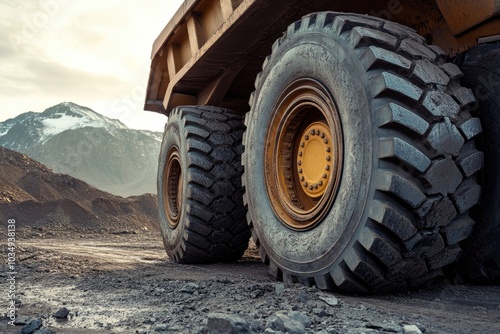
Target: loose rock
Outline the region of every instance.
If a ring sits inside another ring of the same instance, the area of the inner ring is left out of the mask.
[[[192,294],[199,289],[199,285],[191,282],[182,287],[179,291],[180,292],[190,294]]]
[[[280,295],[282,295],[284,293],[285,289],[285,285],[283,284],[276,284],[275,287],[275,294]]]
[[[252,291],[250,295],[251,298],[254,299],[258,297],[263,295],[264,294],[262,290],[258,289],[253,291]]]
[[[69,313],[70,312],[68,308],[64,307],[63,307],[58,310],[58,311],[53,314],[53,317],[60,319],[62,319],[67,318],[67,317]]]
[[[166,324],[161,324],[159,325],[158,325],[153,329],[157,332],[164,332],[168,331],[169,328],[168,327]]]
[[[320,295],[319,294],[318,298],[326,303],[331,306],[335,306],[339,305],[339,301],[338,300],[335,296],[324,294]]]
[[[297,311],[293,311],[289,313],[289,317],[299,322],[305,326],[307,328],[311,326],[311,319],[305,314],[301,312]]]
[[[380,330],[386,332],[391,332],[398,333],[402,331],[403,329],[402,327],[396,324],[384,323],[375,322],[371,322],[366,324],[367,328]]]
[[[46,327],[43,327],[33,333],[36,334],[56,334],[55,332],[51,330]]]
[[[36,331],[42,327],[42,320],[38,318],[38,319],[33,320],[28,324],[23,327],[19,332],[18,334],[32,334]]]
[[[211,313],[208,315],[207,330],[209,334],[241,334],[250,333],[249,325],[247,321],[239,316],[219,313]]]
[[[422,331],[415,325],[404,325],[403,329],[405,334],[422,334]]]
[[[267,328],[270,328],[276,331],[280,331],[285,333],[294,334],[303,334],[306,330],[304,325],[298,321],[291,318],[283,313],[277,312],[270,317],[267,324]]]

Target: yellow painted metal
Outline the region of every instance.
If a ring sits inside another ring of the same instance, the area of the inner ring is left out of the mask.
[[[264,175],[272,208],[281,221],[290,228],[298,230],[305,230],[311,228],[320,222],[328,211],[335,198],[340,182],[343,160],[343,139],[341,123],[334,100],[326,88],[320,83],[311,79],[304,78],[296,81],[289,85],[280,95],[267,130],[264,161],[265,171]]]
[[[322,0],[309,1],[287,0],[278,1],[268,0],[185,0],[153,44],[151,68],[146,94],[145,109],[167,114],[175,107],[185,103],[202,105],[209,104],[228,108],[242,114],[248,111],[248,99],[254,88],[252,84],[266,56],[271,53],[271,47],[274,41],[281,36],[289,24],[312,12],[329,10],[350,13],[369,14],[412,27],[430,43],[440,47],[451,56],[464,51],[477,44],[478,39],[500,34],[500,0],[390,0],[356,1],[340,0],[336,1]]]
[[[330,130],[326,124],[322,122],[314,122],[306,128],[302,136],[302,140],[298,148],[297,159],[297,166],[298,178],[300,179],[302,187],[307,196],[314,198],[320,198],[324,193],[332,173],[332,150],[331,146],[332,142]]]
[[[496,16],[500,15],[500,0],[436,0],[437,3],[442,14],[449,26],[453,34],[456,35],[460,34]]]

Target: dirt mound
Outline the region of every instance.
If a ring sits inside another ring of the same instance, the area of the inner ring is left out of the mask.
[[[157,204],[156,195],[149,194],[124,198],[110,194],[95,188],[82,181],[67,175],[55,173],[42,164],[14,151],[0,147],[0,220],[16,219],[16,225],[25,237],[51,236],[55,233],[62,233],[66,232],[70,235],[76,233],[137,233],[141,231],[157,231]]]

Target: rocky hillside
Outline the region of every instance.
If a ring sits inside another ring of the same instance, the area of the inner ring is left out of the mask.
[[[157,206],[156,195],[149,194],[125,198],[119,197],[97,189],[80,180],[67,175],[56,174],[44,165],[31,159],[25,155],[0,147],[0,221],[4,222],[10,219],[16,219],[16,227],[25,232],[26,236],[35,235],[70,233],[137,233],[141,231],[153,231],[157,229]]]
[[[107,118],[88,108],[67,102],[47,109],[41,113],[28,112],[0,123],[0,145],[24,154],[46,165],[56,172],[67,174],[80,179],[102,190],[121,196],[139,195],[146,193],[156,193],[156,176],[158,156],[161,143],[161,133],[130,129],[119,121]]]

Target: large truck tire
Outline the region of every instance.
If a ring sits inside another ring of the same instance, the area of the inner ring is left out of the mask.
[[[462,81],[463,85],[472,89],[476,96],[477,102],[477,112],[482,124],[483,132],[478,141],[478,147],[485,153],[485,165],[482,178],[483,194],[481,203],[477,211],[477,223],[472,237],[466,242],[463,255],[458,264],[454,266],[457,282],[489,283],[500,283],[500,45],[483,45],[474,47],[458,56],[455,62],[461,69],[464,74]]]
[[[475,148],[474,137],[481,132],[480,121],[469,114],[468,109],[475,101],[472,91],[460,86],[461,73],[457,66],[446,62],[446,56],[440,48],[426,45],[423,38],[407,27],[368,16],[322,12],[309,15],[291,25],[283,37],[276,41],[256,80],[256,89],[250,99],[251,109],[245,118],[243,165],[244,202],[248,207],[247,218],[261,256],[274,276],[287,282],[298,282],[324,289],[355,293],[389,291],[420,285],[443,275],[442,268],[456,261],[461,253],[460,243],[471,234],[474,223],[468,212],[479,200],[481,190],[476,177],[483,165],[483,155]]]
[[[243,125],[241,117],[228,110],[211,107],[180,107],[173,110],[166,125],[160,153],[158,173],[158,202],[160,227],[166,251],[171,259],[180,263],[204,263],[220,261],[231,261],[240,259],[247,247],[251,232],[246,222],[246,210],[242,201],[243,191],[241,185],[242,168],[241,163]]]

